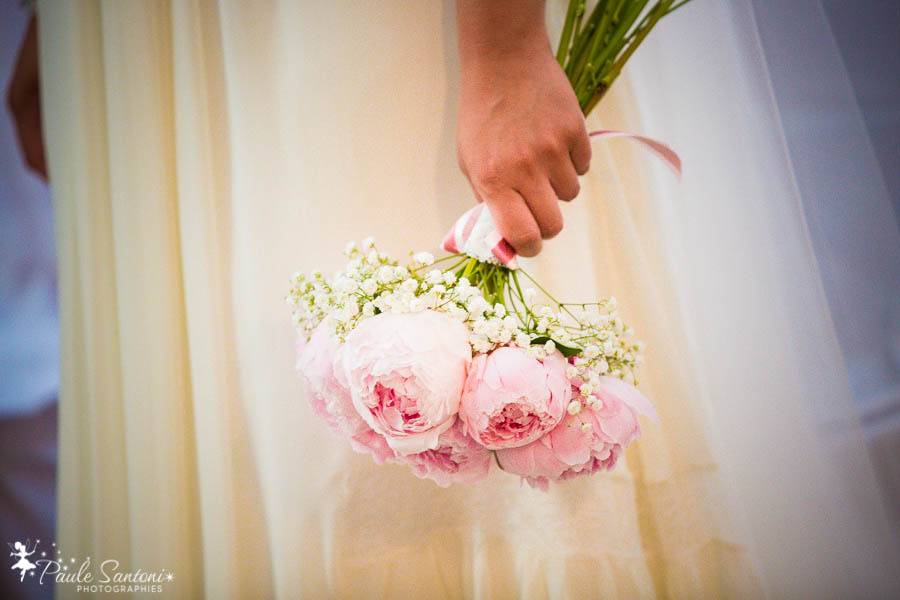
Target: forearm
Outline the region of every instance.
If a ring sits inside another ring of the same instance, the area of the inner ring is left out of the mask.
[[[457,0],[458,42],[460,62],[463,77],[477,77],[499,68],[513,68],[517,65],[527,65],[540,54],[551,52],[545,24],[545,0]]]
[[[540,250],[542,238],[547,239],[559,233],[563,223],[557,199],[572,200],[579,192],[578,174],[586,172],[590,159],[590,144],[581,110],[570,83],[553,55],[544,21],[544,0],[457,0],[459,48],[461,72],[457,145],[460,166],[472,185],[476,198],[486,203],[502,236],[523,256],[533,256]]]

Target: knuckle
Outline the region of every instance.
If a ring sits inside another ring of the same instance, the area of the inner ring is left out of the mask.
[[[537,141],[537,153],[543,157],[551,158],[560,154],[563,148],[563,144],[559,137],[554,135],[544,135]]]
[[[493,162],[481,167],[477,172],[476,179],[479,184],[486,189],[490,190],[494,190],[502,186],[504,169],[498,164]]]
[[[588,138],[586,125],[584,120],[578,119],[570,122],[568,126],[568,132],[573,140],[584,140]]]
[[[488,161],[479,168],[477,178],[480,184],[487,188],[507,187],[504,184],[524,174],[530,173],[533,169],[534,161],[530,154],[526,152],[517,152],[508,155],[497,157]]]
[[[520,150],[512,155],[509,159],[509,164],[511,169],[517,172],[531,172],[536,161],[532,152],[528,150]]]

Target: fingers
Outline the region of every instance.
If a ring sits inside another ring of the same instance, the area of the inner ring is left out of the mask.
[[[563,227],[563,220],[556,194],[546,177],[531,180],[529,185],[520,190],[520,194],[524,199],[537,225],[542,239],[550,239],[559,234]]]
[[[542,159],[513,163],[509,167],[466,171],[477,198],[487,203],[499,232],[520,255],[527,257],[535,256],[541,251],[542,239],[550,239],[559,234],[563,227],[563,219],[557,199],[572,200],[578,193],[580,186],[575,168],[564,148],[556,154],[545,154]],[[475,171],[475,177],[470,176]]]
[[[564,227],[558,200],[571,201],[580,192],[579,173],[587,170],[590,160],[590,143],[583,121],[574,125],[563,125],[554,131],[527,131],[527,135],[505,136],[492,144],[469,143],[465,137],[458,148],[458,159],[463,172],[469,180],[476,197],[488,205],[499,232],[521,256],[535,256],[541,250],[542,240],[556,237]]]
[[[580,184],[575,167],[569,156],[565,156],[562,160],[557,160],[551,167],[549,171],[549,179],[556,197],[561,200],[566,201],[570,201],[577,197],[580,190]]]
[[[514,190],[509,189],[484,196],[486,202],[500,234],[511,244],[518,254],[527,257],[536,256],[541,250],[541,231],[531,211],[522,196]]]
[[[592,151],[590,140],[586,129],[583,125],[581,129],[576,136],[575,134],[570,152],[571,161],[578,175],[583,175],[587,173],[589,169],[591,159]]]

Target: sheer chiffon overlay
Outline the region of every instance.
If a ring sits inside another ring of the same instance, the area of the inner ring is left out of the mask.
[[[436,248],[447,228],[473,199],[455,160],[455,93],[458,83],[453,2],[244,2],[240,0],[131,2],[105,1],[40,3],[46,131],[58,222],[63,330],[59,542],[72,554],[115,558],[134,568],[174,570],[173,597],[691,598],[785,596],[838,597],[852,591],[883,592],[896,583],[889,568],[895,552],[850,407],[846,380],[769,97],[749,4],[698,2],[669,17],[628,69],[590,123],[660,137],[680,151],[687,168],[682,184],[627,140],[598,144],[580,198],[564,208],[566,231],[526,267],[569,298],[614,294],[649,349],[641,387],[659,408],[661,424],[644,423],[644,435],[614,472],[564,483],[543,494],[500,472],[480,485],[442,489],[398,466],[379,466],[353,452],[312,415],[293,369],[294,334],[284,298],[292,271],[338,267],[344,242],[372,235],[392,253]],[[812,400],[834,405],[840,427],[825,435],[807,411]],[[549,5],[552,29],[560,27],[565,1]]]

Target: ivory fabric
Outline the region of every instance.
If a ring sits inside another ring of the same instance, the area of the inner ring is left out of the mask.
[[[568,228],[538,260],[523,264],[561,294],[578,299],[613,293],[649,350],[641,387],[660,409],[661,425],[644,424],[644,435],[616,471],[536,492],[503,472],[476,486],[441,489],[398,466],[379,466],[352,451],[313,417],[293,369],[294,335],[284,297],[292,271],[337,268],[345,241],[372,235],[391,253],[437,248],[447,228],[473,200],[455,161],[455,91],[458,83],[453,2],[97,1],[40,4],[46,133],[56,206],[60,261],[63,364],[61,402],[59,542],[75,555],[108,556],[142,569],[170,568],[177,579],[166,595],[188,598],[644,598],[752,598],[800,590],[826,596],[859,582],[866,569],[847,559],[862,543],[856,529],[872,502],[840,507],[849,517],[837,517],[812,426],[798,414],[814,380],[816,393],[841,403],[850,398],[808,245],[766,250],[774,222],[780,235],[804,235],[796,200],[755,170],[770,160],[751,148],[730,171],[722,163],[726,131],[751,132],[752,123],[711,119],[723,132],[702,137],[701,111],[717,104],[700,89],[673,104],[699,103],[692,114],[668,115],[693,133],[667,138],[687,162],[684,189],[662,179],[672,176],[626,140],[598,146],[580,198],[563,209]],[[661,50],[642,61],[614,89],[591,124],[655,135],[643,107],[679,74]],[[728,10],[698,2],[699,25],[684,11],[666,24],[688,49],[723,44],[707,64],[723,70],[736,63],[741,43],[709,28],[730,26]],[[854,490],[866,500],[873,485],[857,432],[848,427],[847,452],[858,473]],[[824,556],[803,557],[795,579],[768,557],[775,548],[814,553],[822,542],[840,547]],[[839,518],[812,537],[789,522],[812,508]],[[788,282],[799,277],[813,302],[798,321]],[[824,343],[814,364],[793,361],[811,331]],[[812,481],[819,485],[796,507],[789,496]],[[755,418],[756,441],[746,424],[713,409]],[[548,7],[557,28],[565,2]],[[770,475],[783,489],[758,489]],[[771,533],[759,514],[774,509]],[[870,561],[868,575],[887,576]],[[723,438],[739,448],[714,449]]]

